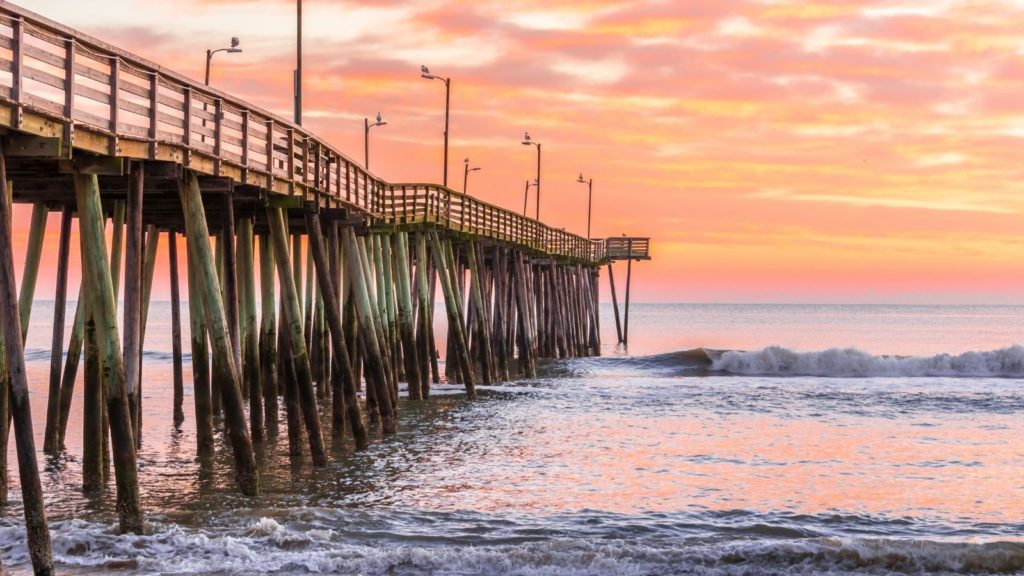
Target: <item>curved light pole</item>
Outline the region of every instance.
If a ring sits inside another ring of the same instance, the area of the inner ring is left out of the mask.
[[[536,185],[536,181],[532,182],[531,183],[528,179],[525,184],[524,193],[524,204],[523,215],[525,218],[527,213],[528,197],[529,187]]]
[[[219,52],[236,53],[242,52],[242,48],[238,48],[240,41],[238,37],[232,37],[230,47],[213,50],[207,50],[206,53],[205,81],[205,85],[209,85],[210,81],[211,66],[213,55]]]
[[[587,227],[587,238],[591,239],[591,222],[592,200],[592,186],[593,180],[592,178],[585,180],[582,171],[579,175],[577,182],[580,183],[584,183],[588,185],[588,204]]]
[[[537,190],[536,213],[535,219],[539,221],[540,194],[541,188],[541,143],[532,140],[528,132],[525,132],[523,137],[522,144],[527,146],[531,145],[535,145],[537,149],[537,173],[535,183]]]
[[[450,89],[451,79],[447,77],[442,77],[431,74],[427,66],[421,64],[421,77],[427,79],[434,79],[444,81],[446,91],[445,110],[444,148],[444,158],[443,181],[444,186],[447,187],[448,183],[448,151],[449,129],[450,97]]]
[[[364,167],[367,171],[369,170],[368,163],[368,142],[370,129],[374,127],[387,125],[387,122],[382,120],[381,112],[377,112],[375,123],[371,124],[367,118],[364,118],[364,124],[365,128],[364,137]]]
[[[465,165],[464,176],[464,181],[463,194],[467,194],[468,176],[469,173],[475,171],[480,171],[481,169],[480,167],[476,167],[470,168],[470,159],[467,157],[464,161]]]

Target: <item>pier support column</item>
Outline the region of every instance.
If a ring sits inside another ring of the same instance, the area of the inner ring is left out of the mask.
[[[297,392],[310,450],[312,461],[315,466],[325,466],[327,462],[326,452],[321,430],[316,395],[312,380],[309,358],[305,344],[301,312],[288,257],[287,241],[282,208],[267,208],[267,215],[274,244],[273,252],[277,265],[278,275],[284,306],[284,315],[282,319],[282,329],[288,332],[291,354],[291,360],[295,371]]]
[[[0,209],[0,313],[0,330],[4,342],[3,351],[10,389],[0,390],[6,397],[13,420],[29,553],[35,574],[48,576],[54,573],[51,542],[45,514],[43,494],[36,457],[22,336],[25,330],[21,323],[15,284],[12,242],[12,205],[6,191],[7,185],[6,167],[2,149],[0,149]],[[3,420],[3,431],[6,438],[7,414],[0,414]],[[6,484],[0,488],[6,491]]]
[[[67,283],[70,249],[70,237],[73,209],[66,205],[62,211],[55,298],[49,389],[44,439],[44,453],[53,454],[59,450],[60,392],[67,291]]]
[[[197,454],[201,459],[213,454],[215,446],[213,426],[213,416],[210,366],[207,330],[203,311],[198,264],[190,249],[186,248],[187,252],[187,277],[189,296],[190,335],[191,343],[193,380],[194,409],[197,433]]]
[[[238,246],[240,298],[240,312],[244,320],[243,343],[243,380],[249,391],[250,413],[250,428],[253,442],[260,443],[264,438],[263,396],[261,381],[261,369],[258,345],[255,294],[255,264],[253,228],[253,219],[248,217],[240,220],[238,235]]]
[[[140,503],[135,446],[132,432],[123,361],[116,317],[116,300],[114,286],[106,255],[98,180],[96,176],[76,173],[74,177],[79,214],[83,267],[83,283],[89,303],[87,309],[95,327],[101,366],[104,397],[109,421],[117,490],[117,506],[121,532],[141,533],[143,529],[143,517]]]
[[[177,233],[170,229],[167,233],[168,243],[171,307],[172,333],[173,395],[173,421],[176,426],[180,425],[184,420],[183,405],[183,379],[180,298],[180,287],[177,244]]]
[[[264,396],[265,429],[268,435],[276,435],[278,428],[278,413],[277,356],[276,296],[274,274],[275,269],[272,243],[269,235],[262,233],[259,237],[261,304],[260,347],[259,353],[262,389]]]
[[[423,378],[421,373],[416,344],[413,317],[412,283],[410,275],[410,269],[411,261],[409,256],[408,239],[408,234],[404,232],[396,232],[396,247],[395,272],[398,282],[398,298],[396,320],[397,328],[400,337],[409,399],[422,399]]]
[[[143,234],[142,217],[144,176],[142,163],[133,163],[128,179],[128,189],[126,211],[125,287],[123,314],[123,354],[127,392],[130,405],[134,439],[139,440],[138,404],[139,388],[141,384],[141,350],[142,326],[141,322],[143,290]]]
[[[369,389],[372,385],[384,434],[391,434],[397,432],[397,424],[392,407],[388,384],[387,367],[381,352],[381,344],[378,339],[378,334],[374,326],[374,316],[367,283],[368,274],[364,265],[362,252],[359,241],[351,227],[346,227],[342,233],[345,261],[347,262],[353,290],[351,297],[355,302],[361,341],[364,352],[364,362]],[[366,392],[369,398],[370,390]]]
[[[435,231],[429,234],[434,260],[441,282],[442,291],[444,296],[449,323],[449,330],[453,333],[454,349],[449,349],[447,353],[449,363],[453,354],[462,374],[467,396],[471,399],[476,397],[473,373],[463,328],[464,323],[461,314],[461,307],[459,303],[461,296],[456,293],[456,287],[453,282],[451,270],[455,265],[449,242],[441,243]]]
[[[612,263],[607,265],[613,308],[617,337],[617,344],[621,344],[624,342],[622,328],[620,320],[619,309],[613,270]]]
[[[419,362],[420,380],[420,398],[425,399],[429,398],[429,394],[431,379],[431,362],[432,348],[430,344],[433,328],[433,312],[429,292],[427,271],[429,264],[426,245],[427,241],[424,233],[417,233],[416,238],[416,283],[419,306],[417,352]]]
[[[491,344],[490,321],[483,296],[482,265],[478,260],[477,245],[471,240],[467,245],[467,250],[470,272],[470,293],[472,304],[475,310],[476,328],[479,340],[478,347],[480,351],[481,369],[484,385],[492,384],[494,379],[493,353]]]
[[[240,379],[235,367],[226,318],[213,259],[208,242],[209,234],[198,181],[191,172],[179,189],[186,227],[190,254],[196,260],[198,276],[197,281],[209,335],[215,356],[219,358],[228,379],[222,383],[221,392],[235,464],[237,482],[244,495],[256,495],[259,491],[259,479],[251,441],[246,427],[244,411],[240,388]]]
[[[343,390],[335,391],[336,395],[343,395],[350,427],[357,450],[362,450],[368,447],[368,440],[357,395],[356,386],[344,333],[337,294],[325,253],[319,219],[316,214],[308,213],[306,217],[308,236],[312,256],[315,262],[316,274],[324,305],[325,319],[331,334],[331,342],[334,361],[333,372],[340,372],[343,378]]]

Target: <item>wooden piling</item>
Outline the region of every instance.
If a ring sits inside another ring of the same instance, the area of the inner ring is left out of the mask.
[[[323,245],[322,233],[318,216],[312,213],[306,213],[306,220],[309,244],[315,265],[317,279],[322,295],[326,322],[330,330],[335,372],[340,372],[343,378],[343,390],[336,391],[335,395],[343,395],[350,427],[357,450],[367,449],[369,443],[363,422],[361,410],[358,401],[357,393],[339,308],[337,294]]]
[[[221,278],[224,288],[224,295],[225,311],[232,353],[231,359],[234,363],[236,372],[240,377],[243,373],[240,335],[239,312],[239,296],[237,270],[237,256],[234,245],[235,233],[235,223],[233,193],[229,188],[223,199],[222,218],[223,260],[224,272]],[[243,396],[245,388],[241,387]]]
[[[124,302],[123,317],[124,341],[122,354],[124,360],[126,384],[131,413],[133,436],[138,444],[139,439],[138,400],[141,385],[142,321],[142,309],[144,274],[143,202],[144,176],[143,165],[135,162],[131,167],[128,179],[128,190],[126,208],[126,229]]]
[[[177,244],[177,233],[173,230],[167,230],[168,243],[170,286],[172,331],[173,409],[173,421],[176,426],[180,425],[184,420],[183,405],[183,376],[180,301],[180,289]]]
[[[15,283],[12,242],[11,201],[4,190],[0,195],[0,312],[0,331],[3,335],[5,364],[9,381],[9,389],[2,391],[9,401],[15,435],[29,554],[36,574],[48,576],[54,573],[51,544],[44,507],[44,499],[36,457],[22,336],[24,329],[21,325]],[[6,189],[7,178],[5,161],[2,148],[0,148],[0,184]],[[3,427],[6,428],[7,415],[2,413]],[[6,491],[6,483],[2,488]]]
[[[331,375],[332,435],[335,439],[343,437],[346,424],[346,413],[352,400],[358,403],[358,387],[352,357],[348,355],[348,343],[344,340],[346,333],[343,316],[340,336],[334,336],[335,331],[331,329],[331,346],[333,351],[335,344],[332,339],[340,338],[345,348],[345,355],[349,357],[349,368],[347,372],[342,368],[332,366]],[[328,246],[329,268],[330,276],[335,293],[334,297],[335,305],[339,313],[344,310],[343,285],[341,273],[339,223],[332,220],[329,224]],[[346,387],[347,379],[351,380],[351,393],[347,393]],[[338,362],[337,353],[332,353],[332,362]],[[328,328],[331,320],[327,318]],[[353,437],[357,436],[353,429]]]
[[[473,307],[476,312],[476,330],[479,340],[480,357],[482,365],[481,370],[482,381],[485,385],[492,384],[495,371],[492,364],[493,357],[492,353],[490,328],[483,296],[482,283],[482,267],[478,264],[476,246],[473,241],[469,241],[466,252],[468,257],[470,272],[470,295]]]
[[[189,297],[190,336],[191,340],[194,406],[197,434],[197,454],[201,459],[212,455],[215,447],[209,352],[207,331],[201,296],[199,265],[191,251],[186,245],[187,261],[187,277]]]
[[[261,369],[256,316],[254,239],[252,218],[247,217],[240,220],[238,232],[238,278],[240,301],[239,311],[242,317],[242,324],[245,328],[242,333],[243,343],[243,384],[249,389],[250,421],[250,430],[252,442],[261,443],[265,437],[263,407],[264,400],[261,381]]]
[[[383,432],[388,435],[397,432],[397,424],[392,407],[388,385],[387,370],[374,324],[373,311],[367,284],[368,274],[364,267],[361,248],[352,228],[346,226],[342,233],[345,260],[348,266],[353,292],[352,297],[358,316],[358,326],[360,333],[360,342],[364,353],[364,363],[369,385],[374,387],[374,392]]]
[[[449,329],[453,334],[455,347],[448,349],[448,362],[451,363],[452,354],[456,356],[455,362],[459,365],[467,395],[471,399],[476,397],[474,379],[468,350],[462,328],[463,323],[458,302],[460,298],[456,293],[449,270],[454,266],[454,259],[450,253],[450,243],[446,241],[444,247],[439,239],[437,233],[432,231],[429,236],[435,264],[437,268],[445,301],[449,324]]]
[[[70,238],[73,209],[66,205],[62,211],[58,256],[58,263],[56,284],[49,386],[48,392],[47,413],[44,436],[44,452],[50,454],[59,450],[60,391],[67,296],[67,285],[70,249]]]
[[[405,373],[408,386],[408,395],[410,399],[422,399],[422,377],[418,360],[413,319],[412,281],[410,275],[410,262],[408,244],[408,235],[404,232],[396,232],[396,255],[395,270],[398,281],[398,296],[396,320],[397,329],[401,339]]]
[[[141,303],[139,323],[138,358],[140,379],[136,386],[135,393],[132,404],[133,428],[137,446],[141,446],[142,430],[142,383],[141,379],[142,369],[142,361],[147,323],[151,299],[160,234],[156,225],[151,224],[147,228],[144,244],[144,252]]]
[[[260,343],[261,381],[264,397],[265,429],[268,435],[276,435],[278,428],[278,421],[277,348],[276,306],[273,247],[268,234],[260,234],[259,239],[260,264],[261,310]]]
[[[227,320],[218,284],[218,279],[208,241],[209,235],[198,180],[190,172],[184,185],[180,185],[179,190],[186,228],[190,253],[195,257],[200,278],[198,283],[209,335],[215,357],[219,357],[229,378],[221,386],[222,399],[234,456],[237,482],[244,495],[256,495],[259,491],[259,479],[251,441],[245,423],[245,417],[240,388],[240,379],[233,360]]]
[[[420,398],[425,399],[429,398],[431,378],[431,348],[430,344],[433,327],[432,309],[430,301],[427,270],[429,266],[426,246],[427,242],[424,233],[417,233],[416,238],[416,285],[419,304],[417,333],[417,353],[419,362],[420,382]]]
[[[614,315],[618,344],[624,343],[622,328],[620,320],[618,301],[616,291],[616,286],[614,278],[613,268],[611,262],[607,265]]]
[[[121,347],[116,319],[116,297],[105,248],[99,186],[97,176],[76,173],[74,177],[80,224],[80,237],[82,246],[83,282],[90,309],[90,316],[95,328],[100,357],[104,395],[109,421],[117,490],[117,505],[121,532],[142,533],[143,518],[139,494],[135,445],[132,432]]]
[[[312,381],[308,354],[306,349],[299,305],[288,256],[287,243],[282,208],[267,208],[267,216],[270,226],[274,248],[273,252],[275,257],[284,305],[284,314],[281,328],[289,333],[292,363],[296,374],[296,385],[312,461],[315,466],[324,466],[328,463],[321,430],[316,395]]]

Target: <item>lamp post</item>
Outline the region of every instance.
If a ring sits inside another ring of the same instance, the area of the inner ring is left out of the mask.
[[[470,159],[466,158],[464,161],[465,165],[464,174],[464,179],[463,194],[467,194],[468,176],[470,172],[482,170],[480,167],[476,167],[470,168]]]
[[[376,116],[376,120],[372,125],[367,118],[364,118],[364,124],[365,128],[364,137],[364,168],[369,171],[368,162],[369,149],[368,145],[369,133],[372,127],[387,125],[387,122],[382,120],[381,112],[378,112]]]
[[[450,89],[451,79],[447,77],[442,77],[431,74],[427,66],[421,64],[421,77],[427,79],[434,79],[444,81],[446,91],[445,110],[444,148],[444,158],[443,181],[444,186],[447,187],[448,183],[448,152],[449,130],[450,96]]]
[[[582,171],[579,175],[577,182],[580,183],[584,183],[588,185],[588,204],[587,227],[587,238],[591,239],[591,221],[592,199],[592,186],[593,180],[592,178],[585,180]]]
[[[537,149],[537,173],[535,183],[537,190],[536,213],[535,219],[539,221],[540,194],[541,188],[541,143],[532,140],[528,132],[525,132],[522,144],[527,146],[531,145],[535,145]]]
[[[294,71],[293,83],[294,95],[294,123],[301,126],[302,120],[302,25],[303,21],[302,12],[302,0],[297,0],[297,37],[296,68]]]
[[[528,180],[526,180],[524,191],[524,203],[523,216],[525,217],[527,213],[528,197],[529,188],[534,185],[536,185],[536,181],[532,182],[532,183]]]
[[[206,53],[205,81],[205,85],[209,85],[210,81],[211,66],[213,55],[219,52],[236,53],[242,52],[242,48],[237,48],[240,42],[238,37],[232,37],[231,40],[230,47],[213,50],[207,50]]]

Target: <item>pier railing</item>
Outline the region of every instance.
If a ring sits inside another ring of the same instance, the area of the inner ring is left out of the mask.
[[[599,262],[607,258],[606,242],[587,239],[441,186],[426,184],[390,184],[372,175],[339,150],[302,127],[258,107],[10,3],[0,0],[0,125],[47,140],[55,155],[70,157],[73,149],[105,156],[175,162],[199,173],[232,179],[236,184],[255,186],[276,194],[295,195],[323,206],[353,208],[382,223],[433,223],[460,232],[517,243],[549,255]]]

